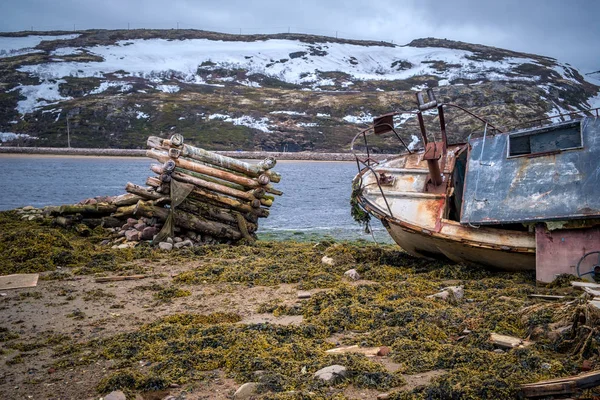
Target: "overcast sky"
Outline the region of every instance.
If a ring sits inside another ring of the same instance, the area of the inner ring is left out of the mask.
[[[300,33],[310,33],[351,38],[384,40],[404,44],[421,37],[438,37],[488,45],[555,57],[560,61],[569,63],[585,72],[600,71],[600,0],[378,0],[299,0],[295,1],[277,0],[52,0],[1,0],[0,5],[0,31],[39,30],[64,30],[102,28],[110,29],[135,28],[177,28],[193,28],[235,33],[270,33],[290,31]]]

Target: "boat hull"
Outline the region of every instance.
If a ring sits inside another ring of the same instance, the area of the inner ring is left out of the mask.
[[[459,239],[435,237],[433,235],[406,228],[396,221],[387,219],[385,225],[389,234],[400,247],[408,253],[416,257],[434,259],[443,259],[476,267],[484,266],[489,268],[507,271],[518,271],[535,270],[535,263],[536,257],[534,252],[523,252],[506,250],[475,245],[463,242]]]

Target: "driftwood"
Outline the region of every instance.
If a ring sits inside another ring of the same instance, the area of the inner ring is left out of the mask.
[[[204,219],[187,212],[179,210],[174,210],[174,220],[175,224],[186,229],[228,239],[239,240],[242,236],[241,232],[237,230],[230,225]],[[139,201],[133,214],[150,218],[156,218],[162,221],[166,220],[169,214],[169,210],[154,205],[150,202]]]
[[[177,151],[171,151],[169,154],[172,158],[185,157],[215,165],[231,170],[239,172],[252,177],[258,177],[263,174],[268,176],[271,181],[276,183],[280,181],[281,176],[277,173],[268,169],[275,167],[275,159],[267,159],[257,165],[249,164],[245,162],[206,151],[206,150],[185,144],[178,146],[170,140],[165,140],[155,137],[150,137],[147,142],[148,146],[157,149],[169,150],[172,149]]]
[[[239,211],[243,213],[250,213],[254,214],[258,217],[268,217],[270,211],[262,208],[254,208],[250,205],[243,202],[242,201],[225,196],[220,196],[210,191],[197,188],[192,191],[190,196],[200,201],[204,201],[210,204]],[[157,188],[161,186],[162,184],[158,178],[149,177],[146,182],[149,186]]]
[[[252,202],[256,199],[251,192],[246,192],[234,189],[218,184],[210,182],[184,174],[177,172],[173,172],[171,175],[172,178],[180,182],[189,183],[201,188],[207,189],[251,202]],[[153,165],[150,170],[158,174],[162,174],[165,167],[158,165]]]
[[[520,348],[529,346],[535,343],[533,342],[506,335],[503,335],[495,333],[490,333],[490,341],[495,345],[506,349],[510,349],[519,347]]]
[[[523,395],[528,398],[570,394],[578,391],[595,387],[600,385],[600,371],[593,371],[591,372],[570,377],[547,380],[529,384],[522,385],[521,388]]]
[[[117,281],[138,280],[143,279],[147,277],[146,275],[131,275],[129,276],[122,276],[104,277],[100,277],[95,279],[95,282],[98,283],[113,282]]]
[[[112,204],[104,203],[99,203],[95,204],[89,204],[81,205],[83,204],[65,205],[61,206],[58,211],[59,214],[76,214],[99,215],[104,215],[112,213],[117,210],[117,206]]]

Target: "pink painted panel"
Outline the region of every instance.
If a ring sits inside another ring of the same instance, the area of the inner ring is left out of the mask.
[[[536,280],[539,282],[548,283],[555,279],[557,275],[565,273],[570,274],[577,275],[576,266],[581,257],[589,251],[600,251],[600,227],[589,228],[585,229],[571,229],[548,231],[543,223],[536,226]],[[580,267],[580,272],[587,272],[591,270],[592,266],[598,262],[598,255],[591,255]]]

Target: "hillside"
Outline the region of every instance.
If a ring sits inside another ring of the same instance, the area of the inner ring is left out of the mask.
[[[585,76],[577,70],[552,58],[479,45],[431,38],[414,40],[404,47],[381,42],[347,40],[296,34],[238,36],[193,30],[143,30],[121,31],[92,30],[79,32],[15,33],[0,35],[0,139],[6,145],[66,147],[68,124],[72,147],[144,148],[146,136],[182,133],[190,143],[214,150],[317,151],[346,151],[354,134],[381,113],[414,109],[414,92],[427,87],[435,88],[440,99],[467,107],[474,112],[487,116],[494,125],[506,127],[521,121],[600,105],[597,72]],[[451,113],[448,118],[450,138],[455,141],[463,140],[477,125]],[[410,142],[416,128],[416,120],[404,115],[399,117],[402,136]],[[386,139],[378,143],[380,151],[394,151],[395,141]]]

